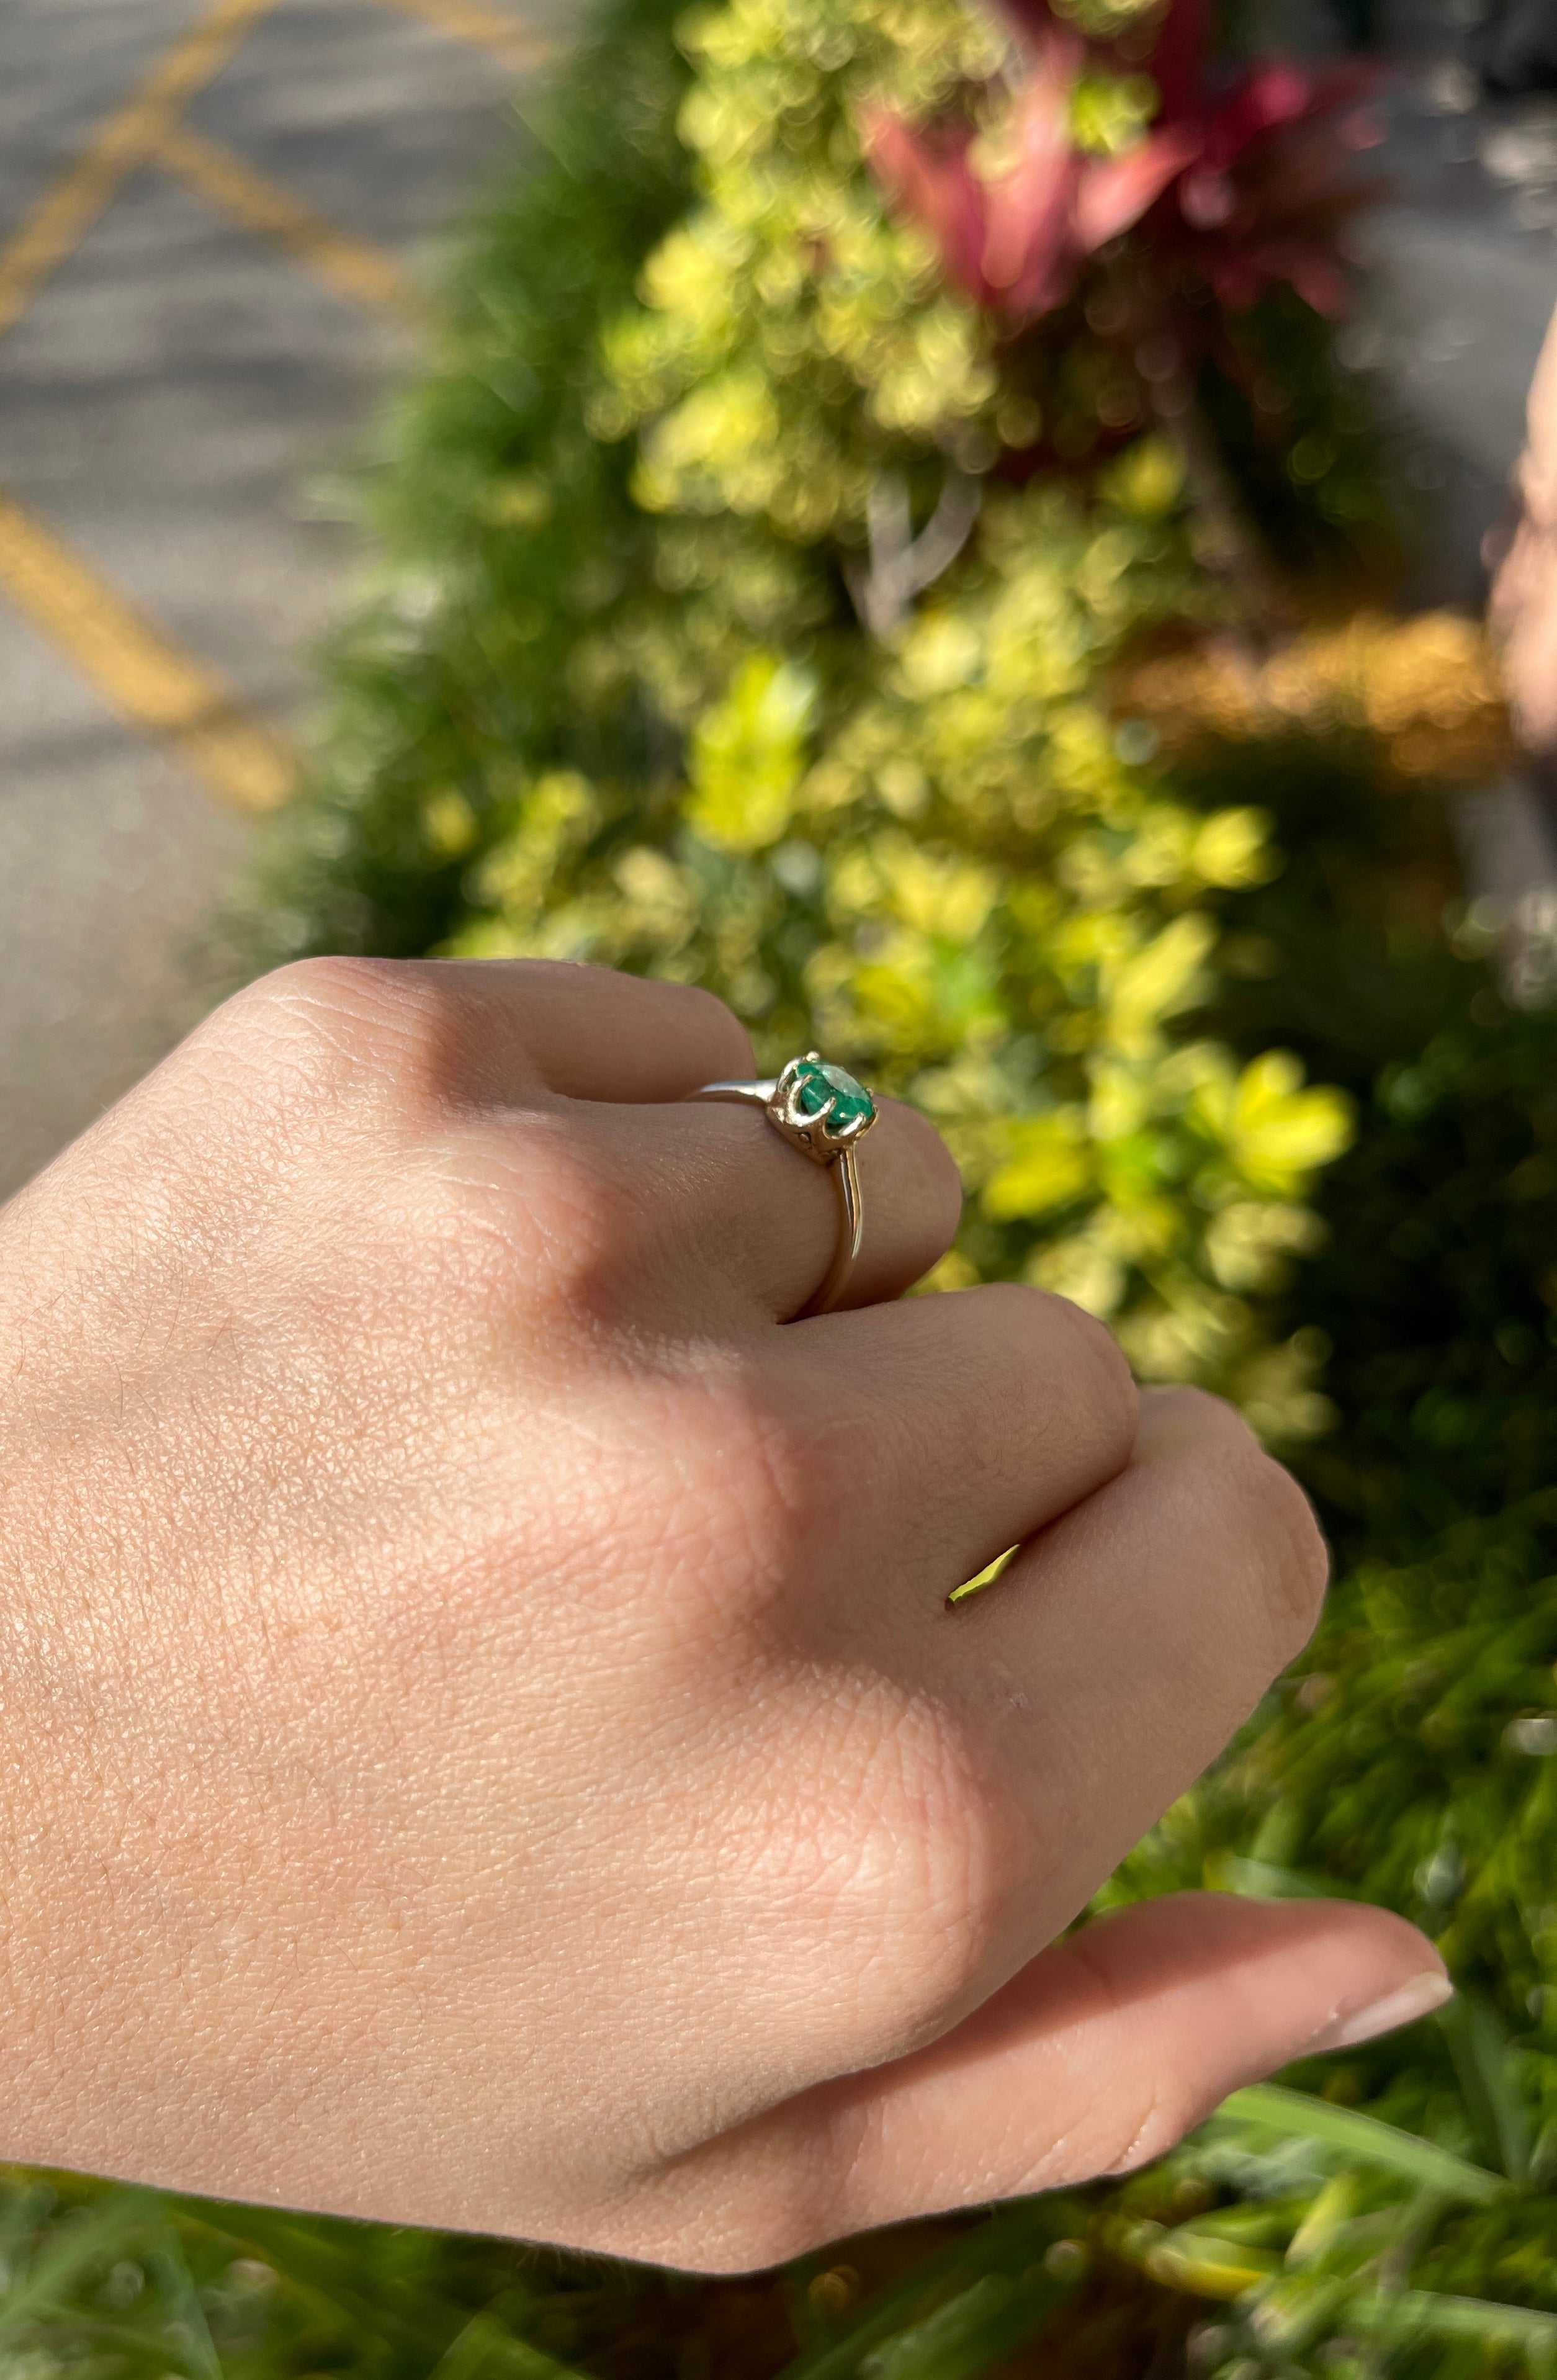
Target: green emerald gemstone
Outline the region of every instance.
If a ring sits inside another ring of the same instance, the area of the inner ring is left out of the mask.
[[[870,1093],[851,1075],[842,1068],[823,1062],[806,1060],[797,1067],[796,1098],[799,1109],[808,1116],[817,1115],[832,1102],[828,1120],[829,1129],[837,1130],[859,1118],[869,1123],[876,1113]]]

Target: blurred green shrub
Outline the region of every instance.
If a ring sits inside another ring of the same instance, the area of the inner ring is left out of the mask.
[[[670,31],[683,0],[603,0],[556,87],[526,104],[522,157],[481,207],[447,276],[423,374],[387,414],[361,487],[376,564],[361,606],[328,657],[331,700],[313,782],[260,862],[256,895],[237,925],[242,961],[253,965],[313,948],[419,953],[441,941],[463,917],[465,868],[487,813],[512,780],[514,764],[586,766],[662,749],[663,733],[632,704],[580,703],[569,658],[584,634],[607,635],[615,609],[652,571],[648,530],[627,492],[631,454],[596,440],[584,424],[602,324],[627,301],[643,258],[686,201],[689,169],[674,128],[688,74]]]
[[[775,1057],[819,1037],[932,1111],[955,1145],[974,1196],[960,1270],[1027,1272],[1107,1314],[1148,1377],[1198,1377],[1235,1392],[1272,1436],[1298,1437],[1324,1421],[1300,1332],[1273,1342],[1259,1305],[1314,1236],[1307,1190],[1348,1135],[1348,1107],[1275,1046],[1237,1063],[1200,1014],[1216,976],[1220,896],[1276,868],[1262,811],[1245,797],[1204,816],[1151,761],[1153,729],[1112,715],[1107,671],[1147,630],[1240,610],[1251,537],[1177,400],[1136,365],[1141,278],[1104,252],[1094,289],[1066,265],[1059,320],[1011,322],[947,283],[932,240],[888,211],[866,157],[872,127],[955,108],[1014,74],[1011,34],[959,0],[730,1],[682,27],[695,69],[676,117],[694,166],[690,201],[655,240],[675,184],[661,151],[675,82],[646,64],[624,183],[570,267],[558,207],[596,203],[577,136],[479,249],[456,307],[455,359],[422,393],[405,435],[387,533],[406,559],[338,660],[335,730],[323,784],[289,821],[266,884],[273,951],[347,944],[558,953],[696,977],[727,994]],[[1142,112],[1140,79],[1078,70],[1061,98],[1086,121],[1064,152],[1116,174]],[[1150,328],[1159,346],[1189,337],[1154,299]],[[1212,532],[1232,576],[1207,572],[1195,550]]]
[[[1296,1348],[1268,1344],[1251,1301],[1312,1233],[1302,1196],[1347,1135],[1347,1108],[1277,1050],[1242,1064],[1185,1017],[1204,1002],[1219,930],[1209,895],[1258,880],[1271,865],[1262,814],[1245,804],[1202,815],[1127,758],[1094,692],[1101,665],[1159,598],[1169,532],[1105,505],[1089,514],[1052,489],[992,493],[955,582],[877,650],[746,646],[695,717],[683,760],[659,778],[547,771],[519,783],[468,884],[473,915],[453,944],[464,953],[565,955],[695,978],[722,991],[756,1027],[772,1059],[817,1038],[932,1111],[958,1150],[973,1204],[953,1274],[1026,1271],[1114,1318],[1143,1371],[1233,1382],[1279,1428],[1310,1419]]]

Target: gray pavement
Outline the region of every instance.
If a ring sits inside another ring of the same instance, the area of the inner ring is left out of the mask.
[[[1557,302],[1557,96],[1488,102],[1462,61],[1466,11],[1452,0],[1413,0],[1387,20],[1393,57],[1382,86],[1381,111],[1388,136],[1375,161],[1389,199],[1364,221],[1359,244],[1372,280],[1368,311],[1351,339],[1353,352],[1379,371],[1387,402],[1417,436],[1423,561],[1418,593],[1422,599],[1476,606],[1483,594],[1480,539],[1504,509],[1508,475],[1522,443],[1525,395],[1548,321]]]
[[[398,324],[340,299],[164,176],[138,174],[0,346],[0,480],[113,585],[129,594],[183,650],[217,668],[268,716],[286,715],[306,683],[306,647],[330,618],[348,550],[337,524],[315,516],[308,484],[346,451],[384,374],[401,359],[406,341]]]
[[[8,238],[30,205],[154,61],[199,16],[193,0],[6,0],[0,37],[0,239]]]
[[[152,161],[129,176],[0,340],[0,490],[196,668],[215,673],[264,721],[289,732],[307,702],[309,649],[341,607],[352,564],[351,537],[320,490],[352,456],[384,382],[408,359],[409,334],[393,314],[355,302]],[[70,633],[42,633],[0,569],[0,1196],[21,1183],[170,1046],[209,1000],[202,938],[251,827],[180,749],[147,734],[84,673]],[[444,27],[376,0],[278,0],[183,114],[186,125],[339,232],[420,273],[481,171],[523,138],[512,103],[514,63]],[[8,0],[0,17],[0,282],[8,244],[109,115],[206,11],[209,0]],[[486,13],[533,28],[544,6],[496,0]]]
[[[63,656],[0,616],[6,779],[0,805],[0,1182],[10,1188],[28,1177],[194,1023],[206,1002],[200,941],[211,901],[242,850],[242,822],[212,801],[156,742],[125,734]]]

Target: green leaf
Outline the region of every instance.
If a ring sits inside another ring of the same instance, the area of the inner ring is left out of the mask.
[[[982,1199],[987,1211],[997,1220],[1043,1215],[1083,1196],[1089,1185],[1094,1169],[1081,1115],[1072,1109],[1011,1120],[1004,1135],[1004,1156],[987,1184]]]
[[[693,735],[689,761],[690,788],[684,814],[702,839],[722,849],[742,854],[766,848],[780,839],[789,824],[806,759],[806,739],[815,702],[816,686],[811,674],[771,652],[753,652],[740,664],[724,697],[703,714]]]
[[[497,2314],[489,2310],[476,2315],[461,2330],[433,2367],[428,2380],[586,2380],[578,2368],[517,2338]]]
[[[1074,2279],[1058,2277],[1039,2265],[1021,2276],[989,2275],[871,2353],[859,2367],[862,2380],[974,2380],[1030,2338],[1047,2315],[1068,2298],[1076,2285]]]
[[[906,2278],[876,2296],[844,2336],[822,2347],[806,2351],[783,2367],[776,2380],[857,2380],[865,2358],[886,2342],[909,2332],[946,2301],[956,2303],[984,2277],[1022,2275],[1055,2242],[1084,2229],[1086,2217],[1072,2201],[1053,2197],[1037,2204],[1025,2201],[999,2212],[955,2239],[939,2254],[926,2259]],[[1073,2276],[1059,2277],[1045,2272],[1041,2279],[1055,2290],[1055,2302],[1076,2284]],[[975,2308],[968,2318],[973,2331],[994,2323],[993,2307]],[[1042,2315],[1040,2307],[1030,2317],[1029,2326]]]
[[[1381,2336],[1402,2340],[1415,2336],[1471,2339],[1490,2346],[1508,2346],[1549,2355],[1557,2354],[1557,2315],[1495,2301],[1420,2290],[1396,2292],[1381,2291],[1350,2299],[1344,2311],[1347,2324]]]
[[[43,2320],[69,2304],[72,2294],[87,2272],[120,2257],[159,2215],[159,2202],[151,2193],[136,2190],[114,2191],[89,2213],[76,2215],[56,2227],[48,2245],[0,2300],[0,2344],[13,2344]]]
[[[1531,2132],[1526,2103],[1520,2088],[1515,2056],[1504,2028],[1485,1998],[1462,1992],[1441,2014],[1439,2021],[1447,2036],[1479,2152],[1515,2181],[1527,2181],[1531,2170]]]
[[[160,2291],[167,2311],[168,2329],[184,2350],[188,2367],[194,2380],[222,2380],[221,2363],[182,2245],[171,2226],[164,2225],[160,2239],[146,2250],[143,2260],[147,2275]]]
[[[1507,2180],[1458,2157],[1436,2144],[1368,2115],[1279,2085],[1267,2083],[1244,2088],[1225,2101],[1216,2119],[1302,2136],[1339,2156],[1393,2171],[1415,2187],[1460,2203],[1489,2204],[1511,2192]]]

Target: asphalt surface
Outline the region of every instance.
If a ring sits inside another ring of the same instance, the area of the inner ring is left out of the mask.
[[[0,334],[0,499],[18,507],[17,540],[0,524],[0,1196],[30,1175],[177,1038],[209,999],[200,949],[210,916],[251,830],[242,770],[207,767],[191,739],[152,733],[168,674],[216,690],[281,742],[303,724],[311,647],[341,605],[354,559],[336,486],[385,383],[415,351],[398,300],[434,265],[437,240],[487,166],[522,137],[511,101],[547,28],[542,6],[498,5],[438,22],[380,0],[281,0],[255,12],[156,145],[87,216]],[[0,16],[0,325],[7,263],[103,129],[211,12],[192,0],[8,0]],[[281,206],[290,242],[164,162],[166,142],[194,139],[197,164],[236,165]]]

